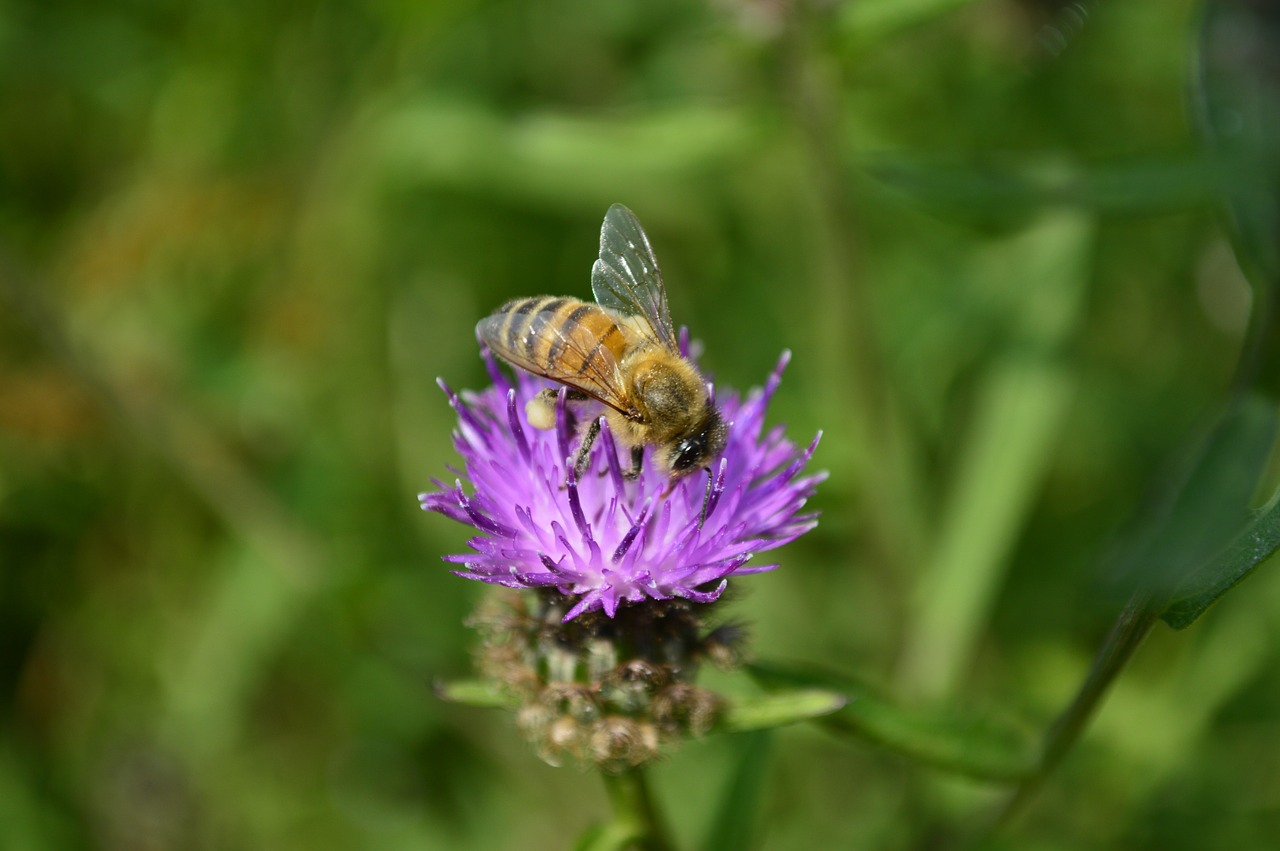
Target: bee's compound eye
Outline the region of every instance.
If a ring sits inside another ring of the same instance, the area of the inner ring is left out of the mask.
[[[674,476],[686,475],[696,469],[706,467],[709,461],[723,450],[727,437],[727,429],[717,410],[712,407],[708,411],[697,431],[678,440],[671,448],[667,457],[668,467]]]
[[[700,465],[704,453],[705,441],[698,436],[681,439],[676,445],[670,455],[670,466],[673,473],[686,473]]]

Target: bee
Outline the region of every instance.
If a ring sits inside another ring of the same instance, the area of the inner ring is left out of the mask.
[[[567,386],[574,402],[595,399],[604,404],[604,416],[615,439],[632,453],[632,468],[625,474],[632,479],[640,474],[645,446],[654,447],[657,465],[674,481],[709,465],[724,448],[728,430],[697,368],[681,354],[671,318],[663,278],[648,238],[632,211],[617,203],[608,209],[601,228],[599,257],[591,270],[595,304],[569,297],[537,296],[512,300],[477,324],[477,337],[495,353],[517,367]],[[544,429],[554,428],[556,391],[546,389],[525,406],[530,425]],[[600,430],[600,417],[595,417],[584,431],[572,466],[578,478],[584,473],[592,446]]]

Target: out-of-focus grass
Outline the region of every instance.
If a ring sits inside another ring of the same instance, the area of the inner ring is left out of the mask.
[[[802,439],[823,427],[821,527],[782,554],[783,569],[741,582],[734,612],[751,621],[757,654],[841,666],[922,704],[960,705],[1043,729],[1078,685],[1125,589],[1099,565],[1173,452],[1225,392],[1244,329],[1248,296],[1214,214],[1186,112],[1192,3],[1094,4],[1083,27],[1037,3],[597,3],[164,4],[134,3],[11,3],[0,9],[0,841],[10,848],[562,848],[606,807],[595,777],[539,764],[504,716],[437,702],[432,677],[468,674],[466,615],[479,590],[449,575],[437,556],[463,547],[464,531],[418,511],[414,496],[452,463],[450,412],[433,381],[480,386],[473,322],[509,297],[545,292],[587,295],[599,221],[609,202],[626,202],[646,225],[668,278],[674,316],[702,339],[716,380],[739,387],[761,381],[783,347],[796,354],[772,411]],[[1185,633],[1154,632],[1087,737],[1009,840],[1022,849],[1264,847],[1280,830],[1275,619],[1280,581],[1265,570]],[[879,751],[793,728],[776,735],[774,777],[762,800],[769,847],[909,848],[967,831],[999,796],[1001,787],[954,781]],[[688,746],[654,774],[679,836],[704,836],[735,750],[718,739]],[[1044,23],[1071,37],[1057,55],[1036,50]]]

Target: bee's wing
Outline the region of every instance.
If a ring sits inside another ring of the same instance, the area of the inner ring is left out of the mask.
[[[493,352],[517,367],[581,391],[629,416],[634,415],[634,408],[625,389],[626,385],[620,365],[608,347],[585,335],[564,333],[553,309],[536,311],[516,334],[510,329],[506,312],[499,311],[481,320],[477,325],[478,336]],[[616,333],[636,339],[639,333],[620,320],[614,326]]]
[[[640,319],[651,339],[662,343],[668,350],[678,353],[678,340],[672,324],[662,275],[646,234],[633,213],[620,203],[609,207],[602,225],[599,258],[592,268],[592,288],[597,303],[625,315]]]

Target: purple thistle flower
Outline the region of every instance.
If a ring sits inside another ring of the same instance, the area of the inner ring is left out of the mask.
[[[716,400],[730,431],[725,448],[715,465],[708,499],[706,472],[673,481],[646,462],[638,478],[627,479],[608,426],[603,429],[581,479],[574,480],[571,455],[576,439],[564,393],[560,393],[555,430],[542,431],[529,427],[523,417],[525,404],[544,388],[557,385],[520,371],[510,380],[484,352],[494,385],[478,393],[456,394],[440,382],[460,420],[454,439],[474,493],[468,496],[460,478],[452,486],[433,480],[439,491],[420,494],[421,507],[475,527],[479,533],[468,542],[474,553],[446,556],[445,561],[461,566],[458,576],[512,588],[555,589],[570,599],[564,622],[598,608],[612,619],[622,604],[678,598],[700,603],[714,602],[723,593],[729,577],[767,571],[778,565],[750,565],[752,556],[787,543],[817,525],[816,513],[800,511],[826,473],[800,475],[818,444],[820,432],[803,452],[787,439],[781,426],[764,431],[765,410],[790,356],[785,351],[763,389],[755,388],[743,399],[729,393]]]

